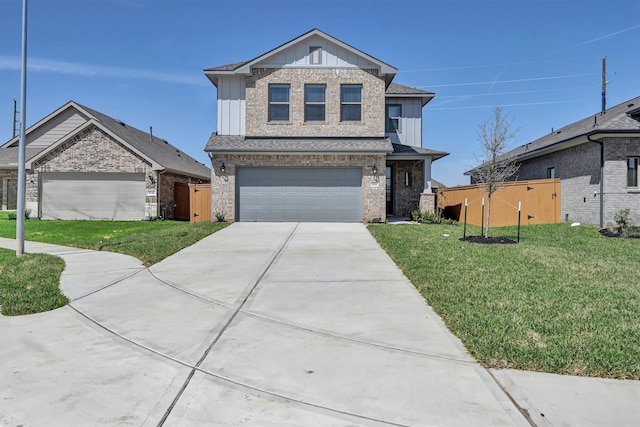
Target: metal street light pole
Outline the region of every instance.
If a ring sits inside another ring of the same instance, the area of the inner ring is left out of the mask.
[[[26,122],[26,85],[27,63],[27,0],[23,0],[22,27],[22,55],[20,115],[20,139],[19,144],[18,167],[17,211],[16,234],[16,255],[19,256],[24,253],[24,233],[25,211],[25,201],[26,173],[25,168]]]

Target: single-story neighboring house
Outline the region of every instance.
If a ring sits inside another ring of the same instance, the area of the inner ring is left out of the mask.
[[[561,217],[563,221],[598,224],[602,227],[614,222],[614,214],[624,208],[630,208],[633,221],[640,224],[640,179],[638,171],[640,167],[640,97],[636,97],[558,129],[538,139],[507,152],[504,157],[513,158],[520,165],[515,180],[529,180],[555,178],[561,179]]]
[[[26,130],[26,206],[31,216],[46,219],[81,219],[136,220],[159,218],[172,219],[175,206],[174,183],[210,182],[209,168],[161,138],[134,128],[121,121],[74,102],[70,101]],[[14,137],[0,147],[1,210],[16,210],[19,137]]]

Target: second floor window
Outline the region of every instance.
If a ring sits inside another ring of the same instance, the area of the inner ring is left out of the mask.
[[[326,86],[324,85],[310,84],[305,86],[305,121],[325,121],[325,108]]]
[[[401,113],[402,109],[400,104],[388,104],[386,107],[387,123],[386,128],[386,132],[394,132],[401,133]]]
[[[286,84],[271,84],[269,87],[269,121],[289,121],[290,99],[290,85]]]
[[[627,187],[638,187],[638,168],[640,164],[640,157],[629,157],[627,167]]]
[[[341,121],[361,121],[362,99],[362,85],[341,85]]]

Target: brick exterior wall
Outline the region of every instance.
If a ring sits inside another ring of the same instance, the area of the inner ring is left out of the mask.
[[[522,162],[518,174],[518,180],[541,179],[546,178],[547,168],[555,167],[556,177],[561,179],[561,218],[565,221],[599,225],[600,216],[600,144],[590,142],[567,149]],[[640,223],[640,191],[627,188],[627,156],[640,156],[640,138],[603,138],[605,148],[604,153],[605,160],[604,173],[604,225],[614,222],[614,214],[621,209],[629,207],[634,223]]]
[[[424,161],[388,161],[387,166],[392,166],[393,178],[393,191],[394,195],[393,204],[393,215],[401,217],[409,217],[412,211],[420,209],[420,204],[421,194],[424,190]],[[407,187],[405,184],[405,175],[407,172],[411,174],[411,186]],[[433,211],[433,206],[430,210]]]
[[[153,172],[149,163],[111,138],[97,127],[93,126],[65,142],[32,165],[34,169],[27,171],[26,188],[26,207],[32,209],[34,216],[39,210],[39,173],[44,172],[101,172],[144,173],[146,178],[146,188],[150,190],[156,189],[157,175]],[[145,211],[148,216],[155,216],[150,214],[155,211],[155,198],[147,198],[147,205]],[[153,183],[149,177],[150,175],[155,177]]]
[[[187,176],[181,174],[167,173],[160,173],[158,183],[159,181],[158,204],[158,216],[162,218],[162,210],[164,210],[165,215],[164,219],[175,220],[175,183],[186,183],[199,182]]]
[[[385,83],[382,78],[360,69],[285,68],[281,69],[255,68],[246,80],[246,136],[273,137],[385,137]],[[362,122],[340,122],[340,84],[362,84]],[[288,122],[268,122],[268,85],[277,83],[290,84],[290,114]],[[326,84],[325,122],[304,122],[304,88],[305,84]]]
[[[362,191],[363,201],[363,221],[368,222],[378,219],[382,220],[386,219],[385,186],[385,155],[353,155],[331,154],[304,155],[250,154],[215,154],[213,160],[211,185],[212,193],[212,218],[215,218],[216,213],[224,213],[227,221],[235,221],[236,211],[236,167],[302,167],[306,166],[319,167],[361,167],[363,171]],[[374,177],[371,168],[375,163],[378,176]],[[225,163],[225,171],[223,174],[220,169],[223,162]]]

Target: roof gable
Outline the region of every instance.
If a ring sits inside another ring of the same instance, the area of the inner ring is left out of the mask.
[[[105,132],[115,140],[152,164],[153,169],[163,169],[204,178],[209,178],[210,171],[206,166],[162,139],[127,125],[123,122],[77,103],[72,100],[27,129],[27,164],[29,165],[88,127],[93,125]],[[9,166],[13,164],[13,151],[17,150],[18,138],[14,138],[0,147],[0,164]],[[54,126],[61,123],[67,126]],[[43,134],[45,143],[37,143],[43,140]]]
[[[251,67],[277,68],[290,67],[332,67],[347,68],[356,67],[366,69],[375,69],[389,84],[397,72],[396,68],[317,29],[314,29],[249,61],[205,69],[205,74],[213,83],[217,85],[217,75],[232,74],[251,74]],[[310,47],[319,47],[319,61],[315,61],[310,51]]]

